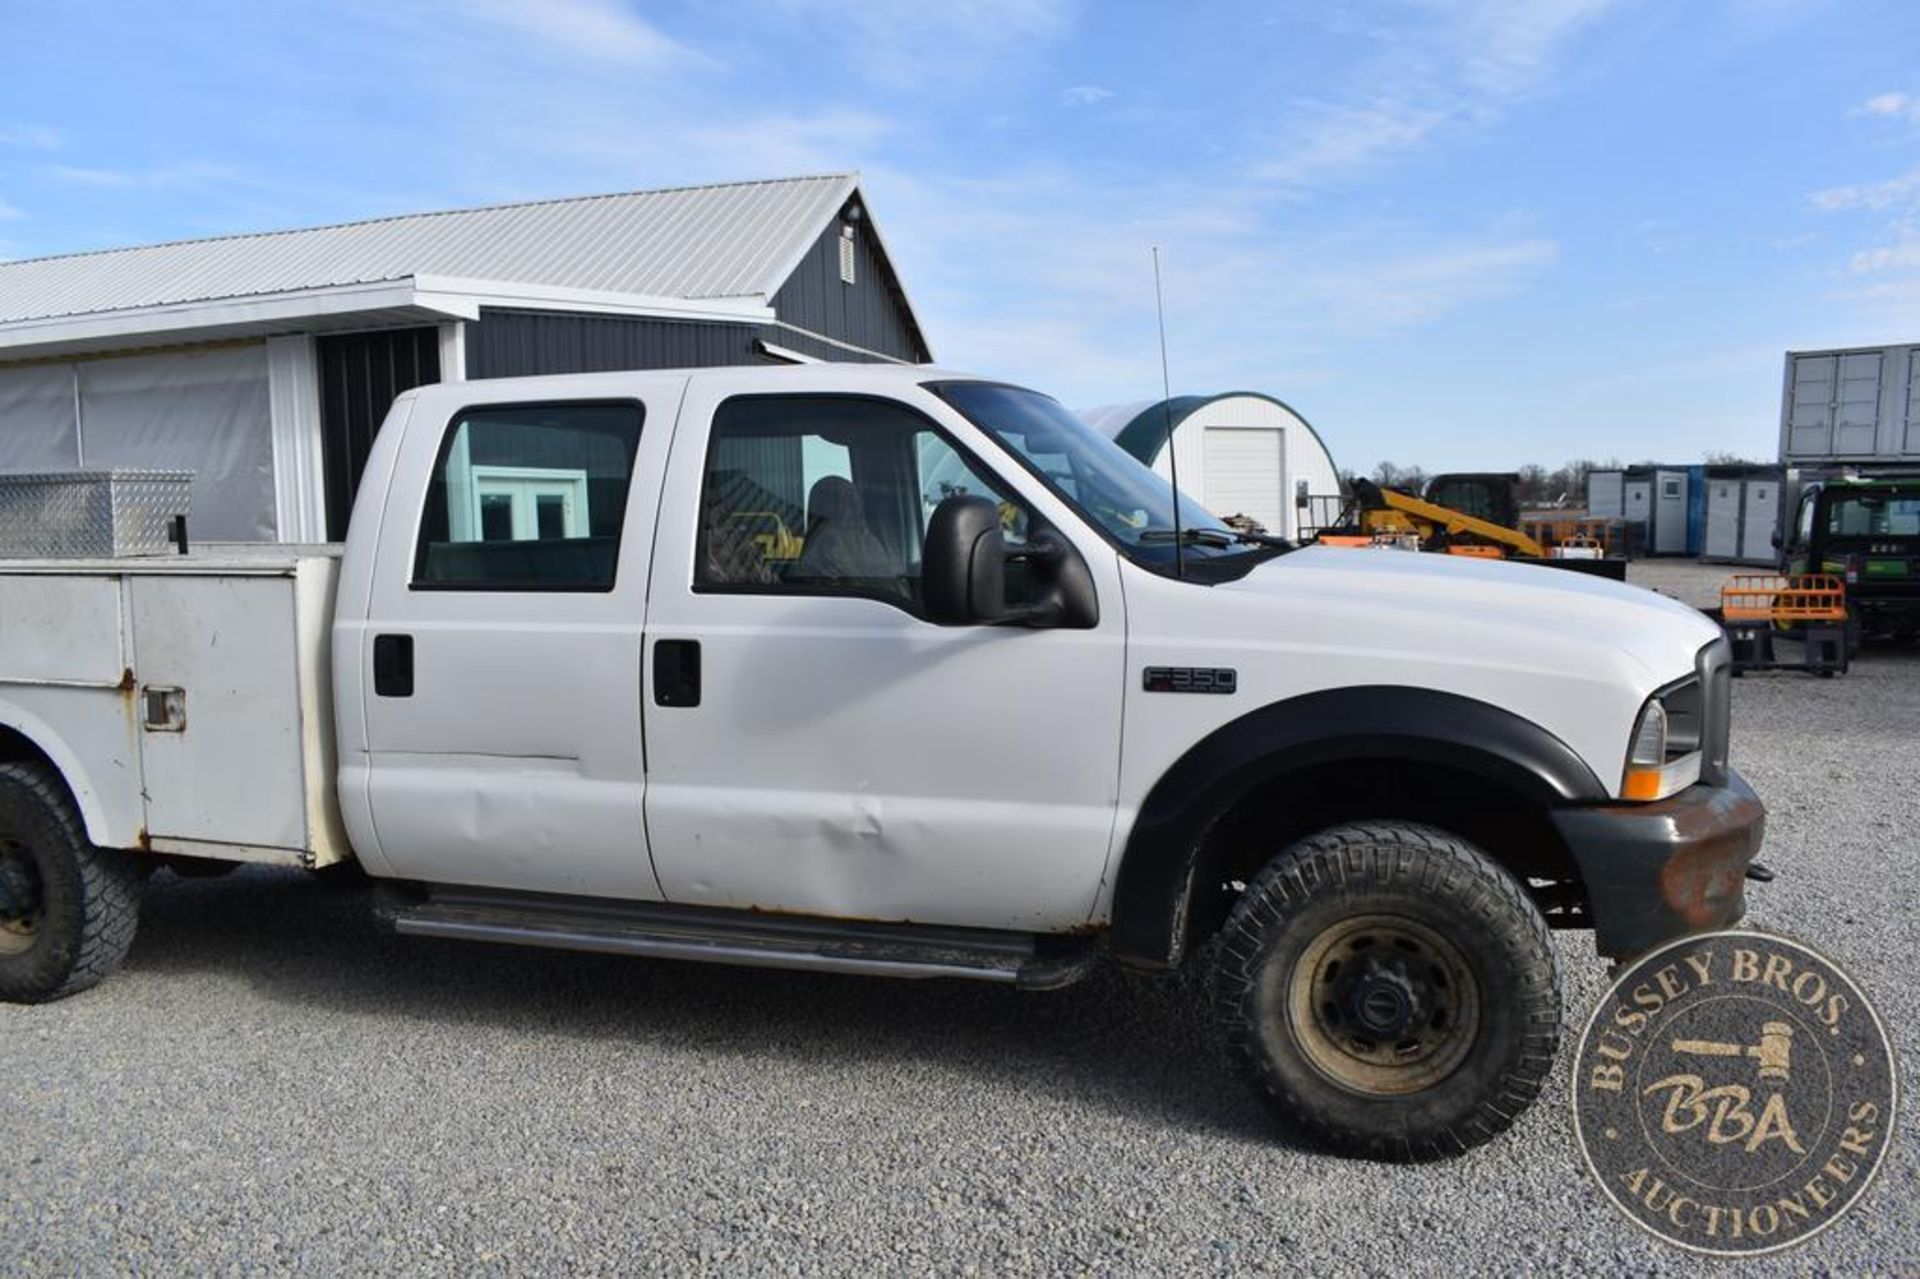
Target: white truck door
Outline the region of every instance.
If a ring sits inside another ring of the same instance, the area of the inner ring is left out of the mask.
[[[674,410],[672,399],[581,400],[463,406],[444,391],[419,400],[394,469],[360,642],[368,757],[368,805],[379,854],[397,876],[427,881],[658,901],[644,831],[640,694],[647,558]]]
[[[1113,836],[1124,672],[1124,616],[1115,556],[1102,544],[1079,547],[1094,575],[1101,619],[1094,629],[935,626],[918,615],[919,548],[934,505],[959,491],[997,497],[1012,539],[1024,537],[1034,510],[965,443],[971,428],[936,426],[941,409],[870,397],[783,394],[724,396],[698,377],[690,385],[662,507],[650,602],[647,821],[655,862],[668,900],[712,906],[1043,931],[1072,928],[1090,918]]]

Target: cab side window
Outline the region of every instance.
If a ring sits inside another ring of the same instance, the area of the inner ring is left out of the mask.
[[[878,599],[918,613],[923,541],[933,509],[945,498],[960,494],[986,495],[999,503],[1010,542],[1024,539],[1028,518],[1024,509],[982,478],[980,469],[926,419],[899,405],[877,400],[823,396],[761,396],[730,400],[716,412],[705,469],[694,579],[695,590],[785,594],[825,594]]]
[[[639,404],[575,404],[480,407],[463,412],[450,424],[428,487],[412,579],[415,589],[609,591],[614,586],[623,520],[643,414]]]

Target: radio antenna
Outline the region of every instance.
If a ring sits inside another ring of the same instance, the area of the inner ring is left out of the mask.
[[[1163,381],[1164,446],[1167,452],[1172,492],[1172,530],[1175,553],[1176,579],[1184,579],[1184,539],[1180,515],[1180,489],[1178,480],[1177,453],[1174,447],[1174,425],[1171,408],[1171,398],[1164,305],[1158,247],[1151,246]]]

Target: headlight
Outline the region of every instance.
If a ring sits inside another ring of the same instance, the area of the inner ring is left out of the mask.
[[[1692,677],[1655,694],[1643,708],[1631,736],[1621,791],[1622,798],[1638,801],[1660,800],[1697,782],[1701,772],[1701,692],[1698,680]]]

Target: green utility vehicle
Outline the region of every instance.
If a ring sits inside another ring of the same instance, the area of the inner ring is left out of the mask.
[[[1920,471],[1896,475],[1832,477],[1808,483],[1802,487],[1781,551],[1781,568],[1788,573],[1827,573],[1843,578],[1848,600],[1850,637],[1883,635],[1920,636]]]

